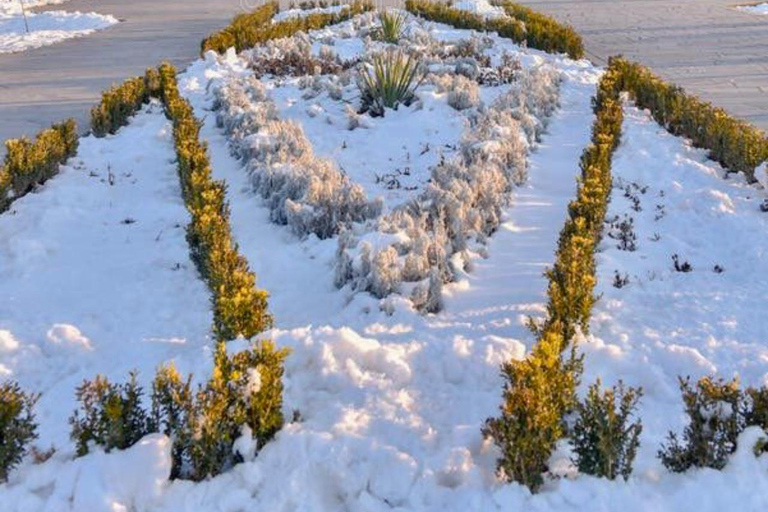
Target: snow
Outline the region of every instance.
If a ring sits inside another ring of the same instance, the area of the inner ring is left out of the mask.
[[[768,3],[758,3],[760,4],[745,5],[737,6],[737,9],[748,13],[760,15],[768,15]]]
[[[451,5],[454,9],[466,11],[475,14],[483,16],[488,19],[508,17],[502,7],[492,5],[488,0],[461,0]]]
[[[74,389],[84,379],[103,373],[122,383],[131,369],[139,369],[141,383],[148,384],[158,363],[177,357],[181,372],[202,367],[203,378],[210,371],[205,362],[211,347],[208,335],[212,320],[208,291],[189,259],[184,227],[188,222],[173,161],[172,130],[159,105],[153,104],[116,135],[105,139],[82,137],[78,154],[39,190],[15,201],[9,211],[0,216],[0,351],[0,374],[18,380],[24,388],[43,393],[35,409],[40,423],[40,446],[69,451],[67,419],[75,408]]]
[[[272,23],[277,23],[292,18],[306,17],[315,14],[334,14],[339,13],[343,10],[347,9],[348,5],[334,5],[336,6],[318,7],[307,9],[294,8],[281,11],[272,18]]]
[[[525,68],[547,63],[562,73],[559,106],[529,161],[528,180],[514,189],[500,227],[487,242],[487,258],[473,257],[471,269],[444,289],[445,310],[435,315],[416,314],[409,301],[396,295],[382,301],[364,293],[350,294],[333,286],[336,239],[301,238],[270,220],[270,210],[255,193],[244,163],[234,158],[213,111],[214,89],[230,77],[247,71],[232,52],[219,61],[209,54],[180,75],[180,87],[202,121],[201,136],[208,142],[214,176],[227,182],[233,234],[269,297],[277,327],[264,335],[293,350],[286,361],[284,411],[289,423],[257,454],[251,433],[244,429],[234,448],[247,461],[205,482],[167,481],[169,440],[153,434],[129,450],[72,459],[65,435],[76,383],[99,372],[121,381],[136,366],[144,383],[158,363],[171,359],[201,380],[211,370],[208,293],[189,262],[182,226],[187,222],[174,169],[170,129],[156,104],[148,107],[113,138],[83,138],[78,156],[40,191],[22,198],[0,220],[0,296],[13,299],[0,305],[0,371],[20,380],[25,389],[44,392],[37,410],[42,426],[40,445],[61,448],[50,460],[39,465],[26,461],[0,489],[3,510],[101,510],[172,511],[305,510],[309,512],[363,511],[492,510],[759,511],[768,508],[768,457],[755,458],[749,449],[764,433],[752,428],[742,434],[739,450],[723,471],[699,469],[682,474],[667,473],[655,456],[668,429],[680,430],[686,422],[676,380],[678,375],[739,375],[746,386],[768,381],[768,352],[763,308],[766,300],[766,215],[757,207],[767,193],[747,184],[741,176],[728,176],[701,151],[662,130],[647,114],[629,105],[614,163],[615,186],[608,216],[633,216],[637,251],[619,251],[616,239],[604,237],[598,257],[598,301],[590,333],[578,339],[586,356],[584,388],[599,376],[607,385],[620,380],[644,388],[641,412],[644,428],[635,471],[627,483],[577,475],[563,445],[552,461],[568,477],[549,481],[537,496],[518,484],[503,484],[495,475],[496,448],[479,433],[485,418],[495,414],[501,399],[500,363],[524,357],[534,340],[525,323],[544,314],[547,282],[542,273],[551,261],[575,188],[579,156],[590,138],[592,93],[601,71],[589,64],[519,48],[494,36],[495,49],[512,51]],[[400,163],[422,143],[449,144],[461,135],[461,113],[448,109],[436,92],[426,89],[424,110],[404,109],[350,133],[335,122],[323,129],[323,116],[340,116],[326,99],[306,100],[290,82],[268,89],[283,115],[300,123],[318,153],[339,162],[371,196],[389,194],[365,177],[382,156],[374,146],[384,145]],[[363,47],[344,24],[321,32],[345,49]],[[433,36],[446,41],[468,39],[470,32],[430,24]],[[694,265],[691,273],[673,271],[672,253]],[[628,286],[612,287],[615,270],[629,274]],[[432,106],[447,126],[437,126],[422,112]],[[344,137],[359,133],[363,137],[341,150]],[[248,384],[256,387],[261,378],[256,369]],[[305,114],[315,102],[324,114]]]
[[[84,36],[118,23],[117,19],[110,15],[103,15],[92,12],[88,13],[59,11],[31,12],[30,8],[43,5],[62,3],[66,0],[38,0],[34,1],[24,0],[24,4],[29,32],[27,32],[24,18],[19,0],[4,0],[0,6],[0,53],[11,53],[24,51],[58,43],[66,39]]]

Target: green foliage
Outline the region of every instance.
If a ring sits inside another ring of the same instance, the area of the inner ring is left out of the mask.
[[[746,426],[757,426],[763,429],[768,437],[768,386],[764,386],[760,388],[746,388],[745,406],[743,409]],[[768,438],[764,438],[754,447],[756,454],[763,453],[768,453]]]
[[[666,468],[674,472],[683,472],[692,467],[706,467],[721,469],[726,465],[728,456],[736,450],[738,436],[744,428],[744,421],[740,414],[743,399],[743,395],[736,380],[727,382],[704,376],[693,388],[689,378],[679,380],[686,412],[689,418],[689,424],[684,430],[682,440],[673,431],[668,434],[668,443],[660,450],[658,455]]]
[[[373,34],[376,39],[393,44],[397,44],[402,35],[404,24],[406,20],[406,15],[400,11],[396,11],[384,10],[379,13],[380,26]]]
[[[362,111],[370,111],[372,115],[383,116],[385,108],[397,109],[400,104],[408,105],[415,98],[415,91],[422,82],[424,75],[418,60],[410,55],[406,55],[401,51],[390,50],[376,55],[372,59],[372,69],[365,65],[361,65],[358,81],[358,86],[361,92]]]
[[[255,46],[266,41],[291,36],[301,31],[305,32],[318,29],[345,21],[359,14],[373,9],[372,4],[366,1],[356,1],[340,11],[333,13],[313,13],[303,17],[295,17],[271,24],[271,20],[278,11],[277,3],[270,3],[258,8],[252,13],[239,15],[223,30],[214,34],[202,41],[201,48],[203,53],[209,50],[224,53],[232,46],[238,52]]]
[[[750,181],[755,181],[754,169],[768,158],[768,139],[764,132],[749,124],[732,117],[723,110],[685,92],[682,88],[664,81],[652,73],[649,69],[620,57],[615,57],[609,60],[609,66],[619,72],[621,79],[620,89],[628,91],[639,107],[649,109],[655,120],[673,134],[690,138],[694,146],[708,149],[711,158],[734,172],[743,172]]]
[[[631,473],[633,463],[639,444],[639,438],[642,428],[640,420],[630,424],[629,420],[635,411],[642,393],[642,389],[625,388],[621,382],[615,387],[601,391],[600,380],[589,388],[586,399],[578,404],[576,408],[577,417],[572,430],[572,442],[576,456],[575,462],[582,473],[613,479],[620,475],[626,480]]]
[[[501,4],[507,14],[525,24],[525,41],[529,47],[538,49],[552,53],[564,53],[575,59],[581,59],[584,55],[583,43],[580,36],[571,26],[562,24],[551,17],[544,15],[524,6],[509,2],[505,2]]]
[[[510,18],[495,18],[487,19],[481,15],[453,8],[449,3],[435,2],[427,0],[406,0],[406,9],[413,14],[429,20],[448,24],[456,28],[483,31],[496,31],[502,37],[508,38],[517,43],[525,43],[530,47],[552,53],[567,53],[571,58],[580,59],[584,56],[583,44],[579,35],[569,26],[563,25],[551,18],[519,5],[511,3],[502,4]]]
[[[241,336],[248,338],[271,327],[272,318],[267,309],[267,292],[256,288],[255,275],[250,271],[246,259],[240,255],[232,238],[229,222],[229,207],[226,201],[226,189],[223,182],[213,180],[206,145],[200,141],[199,132],[200,126],[189,103],[180,96],[176,81],[175,69],[170,64],[163,64],[160,68],[161,93],[167,115],[173,122],[173,131],[183,198],[192,219],[187,228],[187,239],[190,246],[191,257],[213,293],[214,331],[219,340],[226,341]]]
[[[622,116],[616,72],[609,70],[602,76],[594,106],[596,115],[590,146],[585,149],[581,159],[581,174],[576,198],[569,206],[569,217],[560,235],[554,266],[546,274],[549,280],[548,318],[544,325],[535,329],[538,339],[530,355],[524,361],[511,361],[502,367],[505,384],[500,417],[487,420],[484,433],[495,441],[503,454],[497,465],[500,473],[506,479],[520,482],[535,492],[543,482],[543,473],[556,443],[565,433],[564,416],[576,406],[575,392],[582,371],[583,359],[575,356],[575,348],[571,345],[570,356],[562,357],[578,328],[586,332],[594,301],[593,291],[596,283],[594,254],[607,208],[611,186],[611,157],[619,141]],[[601,462],[611,454],[596,452],[590,456]],[[623,465],[612,469],[620,472],[627,468]]]
[[[107,135],[116,133],[118,129],[128,124],[129,118],[134,115],[144,104],[148,102],[151,96],[156,96],[159,91],[159,76],[155,69],[149,68],[145,75],[128,79],[120,85],[116,85],[102,93],[102,101],[91,109],[91,126],[93,133],[96,137],[103,137]]]
[[[576,390],[583,362],[573,351],[565,361],[561,356],[562,347],[565,343],[560,333],[553,331],[544,332],[527,358],[519,361],[512,360],[502,366],[502,376],[505,380],[500,416],[488,419],[483,430],[484,435],[493,439],[503,454],[498,461],[498,475],[509,481],[515,481],[525,485],[535,492],[544,481],[543,474],[547,469],[547,463],[558,441],[565,433],[564,415],[576,405]]]
[[[172,460],[171,479],[181,478],[185,460],[185,451],[194,438],[194,433],[190,427],[196,413],[195,408],[194,395],[191,385],[191,375],[184,381],[172,363],[158,368],[152,387],[152,403],[151,418],[154,428],[172,439]]]
[[[8,381],[0,384],[0,483],[5,482],[11,470],[20,463],[27,451],[29,443],[38,437],[36,424],[33,408],[39,396],[25,393],[16,382]]]
[[[233,444],[243,433],[242,426],[247,425],[260,450],[283,425],[282,406],[282,380],[284,359],[288,354],[287,349],[277,350],[271,341],[263,341],[250,349],[231,355],[227,354],[223,343],[218,344],[214,372],[207,385],[198,391],[195,414],[190,427],[194,433],[187,450],[192,470],[191,478],[198,480],[218,474],[238,461],[233,452]]]
[[[132,372],[128,383],[112,384],[103,376],[99,375],[92,381],[85,381],[76,390],[76,397],[80,405],[70,418],[71,438],[76,444],[78,455],[82,456],[89,452],[91,444],[99,445],[107,451],[114,449],[126,449],[153,430],[150,419],[142,405],[143,390],[137,381],[136,374]]]
[[[7,152],[3,164],[0,168],[0,212],[5,211],[14,200],[26,194],[36,186],[40,185],[58,173],[59,166],[76,153],[78,145],[77,127],[74,120],[70,119],[62,123],[55,124],[50,128],[41,131],[33,141],[25,137],[18,139],[10,139],[5,142]]]

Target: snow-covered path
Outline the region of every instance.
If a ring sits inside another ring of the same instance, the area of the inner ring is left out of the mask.
[[[182,201],[174,163],[171,129],[159,105],[152,105],[112,138],[82,138],[78,154],[38,191],[16,201],[8,212],[0,215],[0,335],[0,376],[16,379],[27,391],[43,393],[36,409],[41,426],[40,446],[67,451],[69,429],[67,418],[75,408],[74,390],[84,378],[93,379],[97,373],[108,374],[112,380],[123,381],[131,369],[139,369],[142,383],[152,379],[157,363],[185,354],[190,357],[179,362],[184,371],[207,366],[201,352],[208,353],[211,318],[208,291],[189,259],[184,228],[189,218]]]

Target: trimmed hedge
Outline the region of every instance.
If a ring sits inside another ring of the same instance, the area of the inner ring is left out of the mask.
[[[301,31],[305,32],[322,28],[326,26],[343,22],[357,15],[374,9],[373,4],[367,1],[357,1],[348,5],[346,9],[333,13],[315,13],[302,17],[295,17],[271,24],[271,20],[278,10],[276,2],[261,7],[252,13],[235,17],[230,25],[223,30],[208,37],[201,44],[201,53],[212,50],[222,54],[232,47],[239,52],[270,40],[291,36],[296,33]]]
[[[176,71],[170,64],[164,63],[159,68],[162,98],[167,116],[173,123],[173,133],[178,161],[178,171],[184,200],[192,218],[187,230],[187,239],[190,246],[191,257],[213,293],[214,333],[221,342],[241,336],[249,338],[271,327],[272,317],[267,310],[267,293],[256,287],[255,276],[250,270],[246,259],[238,253],[237,247],[232,238],[229,223],[229,208],[226,198],[226,187],[224,183],[213,179],[206,145],[200,141],[199,134],[200,124],[195,117],[191,105],[180,96],[176,80]]]
[[[578,327],[586,332],[595,299],[593,293],[596,282],[594,253],[598,244],[611,190],[611,157],[619,142],[623,113],[619,95],[618,73],[610,68],[602,77],[594,103],[595,117],[591,143],[584,151],[580,160],[581,173],[576,199],[569,204],[569,216],[561,232],[554,267],[546,272],[549,282],[548,318],[544,325],[535,329],[539,339],[526,359],[509,361],[501,368],[505,382],[500,416],[488,419],[483,430],[484,435],[491,437],[500,448],[502,455],[498,462],[498,471],[503,478],[527,485],[534,493],[543,483],[543,473],[556,444],[566,434],[565,417],[577,404],[576,391],[583,368],[583,356],[577,356],[574,347],[570,342]]]
[[[750,182],[755,182],[754,169],[768,158],[768,139],[763,131],[730,115],[724,110],[687,93],[681,87],[665,82],[645,67],[620,57],[614,57],[609,60],[609,68],[618,71],[621,90],[627,91],[638,106],[649,110],[656,121],[674,135],[688,137],[695,147],[709,149],[709,157],[734,172],[743,172]]]
[[[119,85],[114,86],[102,93],[102,101],[91,109],[91,126],[93,134],[97,137],[103,137],[107,135],[116,133],[119,128],[128,124],[128,120],[153,96],[157,96],[159,92],[159,76],[157,70],[153,68],[149,68],[144,75],[131,78]]]
[[[67,159],[75,155],[78,145],[78,137],[76,124],[74,120],[70,119],[61,123],[55,124],[50,128],[42,130],[33,141],[25,137],[17,139],[10,139],[5,142],[7,152],[3,164],[0,168],[0,213],[8,209],[12,202],[30,191],[36,186],[40,185],[58,173],[60,164],[65,163]]]
[[[508,2],[502,4],[510,18],[496,18],[486,19],[484,16],[451,7],[449,3],[434,2],[427,0],[406,0],[406,10],[415,15],[433,21],[448,24],[456,28],[483,31],[496,31],[502,37],[511,39],[517,43],[525,43],[530,47],[552,53],[564,53],[575,60],[584,57],[583,43],[580,36],[572,27],[561,24],[552,18],[522,6]]]

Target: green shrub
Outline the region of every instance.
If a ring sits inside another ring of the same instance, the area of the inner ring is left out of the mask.
[[[23,392],[17,383],[8,381],[0,384],[0,483],[5,482],[10,472],[22,459],[27,452],[29,443],[38,437],[36,424],[33,408],[39,396]]]
[[[755,181],[754,169],[768,158],[768,139],[763,131],[745,122],[736,119],[724,111],[687,93],[680,87],[667,83],[652,73],[649,69],[620,57],[615,57],[609,60],[609,67],[617,70],[621,77],[621,89],[627,91],[639,107],[649,109],[654,119],[672,134],[689,138],[696,147],[708,149],[711,157],[733,172],[743,172],[749,181]]]
[[[195,414],[195,396],[191,386],[191,375],[184,381],[172,363],[158,368],[152,387],[152,403],[151,418],[153,427],[170,438],[172,442],[172,460],[171,479],[180,478],[186,461],[185,453],[194,437],[194,433],[190,427]]]
[[[187,236],[192,258],[213,294],[214,332],[219,340],[226,341],[242,336],[249,338],[271,327],[272,318],[267,309],[267,293],[256,287],[254,274],[249,269],[246,259],[238,253],[237,247],[232,238],[229,223],[229,207],[226,201],[225,183],[213,180],[206,145],[200,142],[199,133],[200,126],[189,103],[180,96],[176,82],[175,69],[168,64],[163,64],[160,69],[161,94],[167,115],[172,122],[182,194],[192,219],[187,228]]]
[[[358,84],[361,94],[362,111],[367,111],[376,116],[383,116],[386,108],[396,109],[400,104],[409,105],[415,97],[415,91],[421,83],[425,75],[417,59],[400,51],[391,50],[375,55],[372,59],[372,70],[364,64],[361,66],[358,78]]]
[[[689,423],[684,430],[682,440],[673,431],[668,434],[668,443],[662,447],[658,454],[664,466],[672,472],[683,472],[692,467],[705,467],[721,469],[726,465],[729,455],[736,450],[738,437],[745,425],[740,411],[744,399],[737,380],[727,382],[704,376],[693,388],[689,378],[680,378],[680,385],[686,412],[689,418]]]
[[[580,59],[584,54],[583,46],[580,36],[570,26],[562,25],[553,19],[527,8],[511,3],[502,3],[503,7],[511,17],[486,19],[484,16],[451,7],[450,3],[435,2],[427,0],[406,0],[406,9],[413,14],[432,21],[448,24],[456,28],[483,31],[495,31],[502,37],[508,38],[517,43],[524,43],[533,48],[552,53],[567,53],[571,58]]]
[[[502,454],[497,463],[499,475],[506,480],[518,482],[529,487],[533,492],[537,491],[544,481],[543,474],[547,469],[547,463],[558,441],[565,433],[564,415],[576,405],[576,391],[583,362],[581,357],[576,357],[573,351],[568,359],[562,360],[561,352],[564,341],[558,332],[551,331],[543,334],[526,359],[506,362],[502,368],[502,376],[505,380],[500,416],[488,419],[483,430],[484,435],[493,439]]]
[[[594,385],[590,386],[586,399],[578,404],[576,408],[577,417],[571,433],[573,447],[576,455],[575,462],[580,472],[613,480],[620,475],[626,480],[632,472],[632,466],[639,444],[639,439],[642,429],[640,420],[630,424],[629,420],[634,413],[642,393],[642,389],[625,388],[621,382],[615,387],[602,391],[599,379]]]
[[[240,15],[234,18],[231,24],[221,31],[203,40],[201,47],[203,53],[209,50],[224,53],[232,46],[239,52],[269,40],[287,37],[291,36],[301,31],[305,32],[318,29],[345,21],[359,14],[373,9],[372,4],[366,1],[355,1],[339,12],[329,13],[313,13],[303,17],[294,17],[275,23],[270,22],[278,10],[277,3],[266,4],[252,13]]]
[[[764,386],[760,388],[747,388],[745,394],[745,405],[743,409],[744,420],[747,427],[756,426],[762,428],[766,435],[768,436],[768,386]],[[768,437],[766,437],[760,440],[754,448],[756,455],[760,453],[768,453]]]
[[[535,491],[541,486],[548,461],[558,441],[565,433],[565,417],[576,405],[575,391],[582,371],[583,359],[576,356],[571,340],[578,330],[587,331],[594,300],[593,291],[596,283],[594,254],[600,235],[611,189],[611,157],[619,141],[622,116],[616,72],[609,69],[601,79],[594,105],[596,116],[590,145],[585,149],[581,159],[581,173],[576,198],[569,206],[569,216],[561,232],[554,267],[546,272],[548,279],[548,317],[543,326],[534,329],[538,339],[530,355],[523,361],[512,361],[501,367],[505,383],[500,417],[488,419],[483,433],[495,441],[502,453],[498,466],[499,473],[507,479],[519,482]],[[608,454],[596,452],[591,455],[596,460],[602,460]],[[570,344],[570,356],[563,356]]]
[[[88,453],[92,444],[100,446],[106,451],[127,449],[153,430],[150,419],[142,404],[143,390],[137,381],[136,375],[133,371],[127,384],[111,384],[106,377],[99,375],[92,381],[85,381],[76,389],[76,397],[80,405],[70,418],[71,438],[76,444],[77,454],[81,456]]]
[[[403,32],[403,28],[406,20],[406,15],[399,11],[384,10],[379,13],[380,26],[374,33],[375,38],[382,41],[393,44],[397,44],[401,37]]]
[[[116,133],[118,129],[128,124],[129,119],[138,112],[144,104],[148,102],[151,97],[157,97],[160,91],[160,84],[158,71],[154,68],[148,68],[145,75],[128,79],[120,85],[116,85],[102,93],[102,101],[91,109],[91,126],[93,134],[97,137],[103,137],[107,135]]]
[[[0,212],[5,211],[14,200],[24,195],[37,186],[42,184],[58,173],[60,164],[76,154],[78,145],[77,127],[74,120],[70,119],[62,123],[55,124],[50,128],[41,131],[33,141],[25,137],[18,139],[10,139],[5,142],[7,151],[4,162],[0,170]]]

